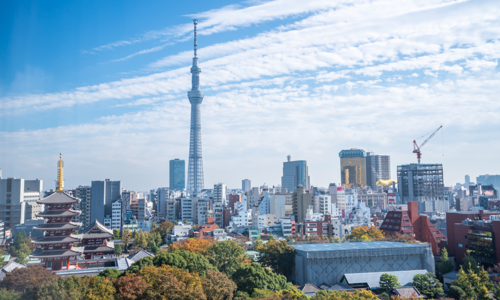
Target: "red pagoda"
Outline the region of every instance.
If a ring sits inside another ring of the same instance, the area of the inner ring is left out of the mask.
[[[83,254],[85,255],[85,259],[89,260],[93,259],[93,256],[99,256],[113,254],[115,249],[114,248],[114,242],[107,240],[113,237],[113,231],[107,228],[99,222],[96,219],[92,224],[83,230],[78,236],[82,240],[83,248]]]
[[[71,234],[82,226],[80,223],[71,222],[72,218],[80,215],[80,211],[71,209],[75,203],[79,203],[79,199],[70,196],[63,192],[63,167],[62,154],[60,154],[60,159],[58,163],[58,175],[57,188],[56,192],[36,202],[45,205],[45,210],[37,215],[48,220],[45,224],[32,228],[35,230],[44,231],[44,237],[31,242],[39,246],[30,257],[37,258],[44,262],[46,269],[55,271],[62,270],[70,270],[70,259],[81,255],[81,250],[73,249],[73,244],[80,241],[79,237]]]

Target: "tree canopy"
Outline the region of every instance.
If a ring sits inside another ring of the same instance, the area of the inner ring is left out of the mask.
[[[5,278],[0,283],[0,287],[4,287],[10,289],[23,293],[23,299],[36,299],[36,295],[38,290],[42,285],[47,284],[54,278],[60,277],[52,271],[45,270],[42,266],[38,265],[30,265],[25,268],[19,268],[15,269],[11,272],[7,273]]]
[[[127,272],[132,273],[136,273],[141,269],[144,267],[153,265],[153,257],[148,256],[140,259],[134,262],[126,271]]]
[[[233,295],[237,288],[236,284],[231,280],[223,273],[213,270],[207,270],[206,274],[201,280],[202,286],[205,294],[208,300],[228,300],[233,299]]]
[[[362,240],[369,241],[384,238],[384,236],[383,232],[376,227],[374,226],[368,227],[370,226],[364,225],[366,226],[360,226],[355,228],[351,230],[350,234],[346,236],[346,239],[351,240]]]
[[[453,291],[459,299],[478,299],[484,297],[486,290],[486,294],[494,289],[493,284],[489,280],[489,276],[487,272],[482,268],[477,274],[473,271],[473,268],[469,268],[465,272],[465,268],[461,268],[458,273],[457,280],[452,281],[452,287],[450,288],[456,287]]]
[[[286,241],[279,241],[271,240],[265,244],[261,246],[256,247],[256,250],[260,252],[259,258],[259,262],[264,266],[269,267],[279,274],[289,277],[290,276],[295,264],[295,248],[288,245]]]
[[[207,257],[208,249],[216,243],[212,240],[199,238],[191,238],[193,239],[189,239],[177,242],[174,243],[169,246],[171,250],[172,251],[181,250],[185,250],[189,251],[193,253],[200,254]]]
[[[104,277],[111,279],[117,279],[119,276],[120,278],[121,273],[119,270],[115,269],[114,269],[109,268],[104,270],[99,273],[99,276]]]
[[[252,263],[248,265],[243,265],[232,275],[234,282],[238,285],[238,290],[251,294],[254,292],[254,289],[268,289],[274,291],[276,291],[287,288],[287,282],[285,276],[274,273],[270,270],[261,266],[260,264],[256,263]]]
[[[379,282],[381,289],[383,289],[387,291],[394,289],[393,288],[401,286],[397,277],[397,276],[391,274],[385,273],[381,275]]]
[[[247,261],[248,257],[245,250],[241,247],[234,241],[223,241],[215,243],[208,250],[207,256],[211,264],[215,266],[219,271],[225,274],[229,277],[241,266],[241,264]]]
[[[164,265],[169,265],[176,268],[185,269],[187,268],[187,263],[185,259],[181,256],[176,253],[162,252],[154,257],[153,261],[153,265],[154,265],[158,267]]]
[[[443,248],[441,252],[441,262],[438,268],[440,274],[443,275],[453,271],[453,267],[452,263],[449,259],[448,252],[446,248]]]
[[[197,273],[201,276],[205,275],[207,270],[216,270],[216,268],[210,263],[208,259],[203,256],[204,255],[194,253],[186,250],[178,250],[172,253],[183,257],[186,262],[186,270],[189,272],[193,272]]]
[[[364,290],[358,290],[352,293],[348,292],[342,292],[334,291],[322,290],[312,297],[307,299],[314,300],[379,300],[379,298],[371,292]]]
[[[439,296],[444,294],[443,287],[442,283],[439,281],[433,273],[429,272],[425,274],[416,274],[413,279],[413,286],[417,288],[420,293],[424,295],[429,299],[433,299]]]

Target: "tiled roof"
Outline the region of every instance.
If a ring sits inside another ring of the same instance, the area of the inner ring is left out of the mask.
[[[23,264],[20,264],[14,261],[10,261],[10,262],[6,264],[6,265],[2,267],[2,271],[6,272],[12,272],[14,269],[19,268],[24,268],[27,266]]]
[[[67,223],[47,223],[39,225],[33,228],[35,230],[41,230],[45,231],[56,230],[66,230],[77,229],[81,227],[81,223],[71,222]]]
[[[114,246],[114,242],[107,242],[107,245],[103,245],[89,246],[87,245],[82,248],[84,248],[83,252],[85,253],[102,252],[110,252],[115,250]]]
[[[299,287],[299,291],[300,290],[304,293],[315,293],[321,290],[313,284],[306,284],[303,286]]]
[[[46,210],[37,214],[38,217],[43,217],[41,218],[50,217],[70,217],[80,215],[81,212],[79,211],[73,210],[69,209],[71,210]]]
[[[413,280],[413,276],[417,274],[426,274],[428,270],[412,270],[410,271],[392,271],[380,272],[358,273],[348,273],[344,274],[343,279],[345,278],[349,285],[361,283],[367,283],[370,289],[377,289],[381,287],[379,283],[381,275],[386,273],[388,274],[395,275],[398,279],[399,283],[403,286],[411,286]]]
[[[95,227],[96,227],[103,233],[107,233],[113,235],[113,230],[110,229],[106,227],[96,220],[94,220],[94,222],[80,232],[80,234],[86,234],[90,231]]]
[[[337,283],[329,288],[328,290],[335,291],[354,291],[356,290],[346,285],[339,283]]]
[[[73,243],[78,242],[81,240],[77,238],[72,236],[62,236],[52,237],[48,236],[50,237],[43,237],[32,241],[33,244],[43,244],[62,243]]]
[[[135,262],[136,261],[142,258],[150,256],[150,257],[154,257],[154,255],[144,250],[142,250],[140,251],[129,256],[128,255],[128,259],[129,259]]]
[[[421,297],[419,290],[412,286],[409,287],[399,287],[392,289],[393,293],[399,296],[411,298],[409,297]]]
[[[49,196],[37,201],[38,204],[67,204],[78,203],[81,201],[77,198],[75,198],[63,192],[54,192],[53,194],[49,195]]]
[[[40,258],[61,257],[66,257],[77,256],[81,254],[81,253],[78,248],[72,248],[74,249],[60,250],[48,251],[44,251],[40,249],[35,250],[30,256],[31,257],[36,258]]]

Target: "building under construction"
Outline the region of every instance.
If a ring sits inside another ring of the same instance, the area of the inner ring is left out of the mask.
[[[398,189],[403,204],[405,204],[409,201],[431,201],[444,200],[444,192],[443,169],[442,164],[409,164],[407,165],[402,165],[397,167],[398,179]]]

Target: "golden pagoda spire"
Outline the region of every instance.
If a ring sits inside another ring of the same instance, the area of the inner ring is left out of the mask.
[[[64,163],[62,159],[62,153],[60,153],[60,159],[58,162],[58,171],[57,184],[57,188],[56,192],[64,192],[63,188],[64,182],[63,178],[64,176],[63,171]]]

